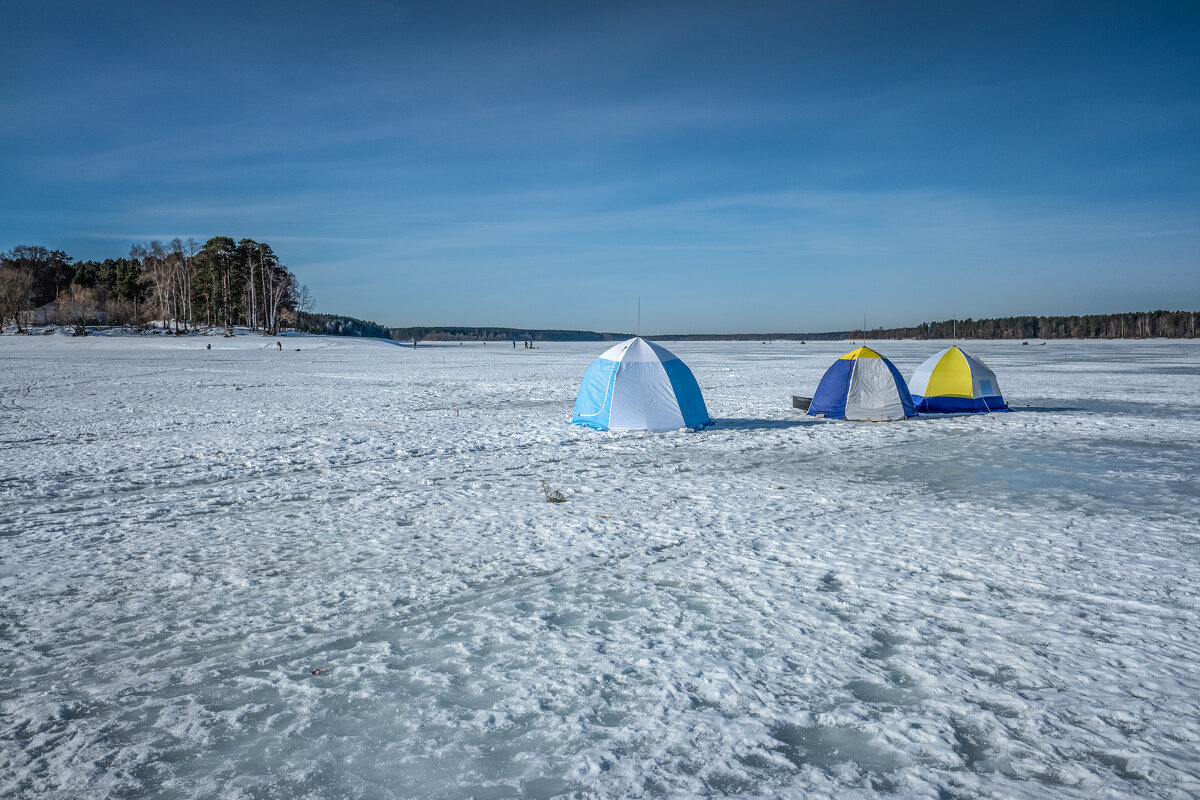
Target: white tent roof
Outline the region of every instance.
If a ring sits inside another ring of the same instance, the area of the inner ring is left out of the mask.
[[[610,361],[625,363],[662,362],[679,359],[673,353],[654,343],[635,336],[611,347],[598,357]]]

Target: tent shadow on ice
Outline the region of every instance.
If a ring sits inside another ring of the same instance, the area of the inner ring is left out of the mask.
[[[903,377],[890,361],[865,345],[844,355],[831,365],[822,378],[813,396],[807,415],[835,419],[866,421],[894,421],[917,416],[914,404]]]
[[[996,376],[987,365],[954,345],[935,354],[920,365],[914,373],[910,386],[917,412],[935,414],[992,412],[1009,410],[1002,396]]]
[[[683,428],[699,429],[713,424],[696,380],[688,367],[672,353],[661,346],[635,336],[608,349],[589,366],[582,379],[571,423],[606,430],[668,431]]]
[[[780,430],[821,424],[819,420],[775,420],[755,418],[722,418],[715,421],[713,427],[713,431],[732,430]]]

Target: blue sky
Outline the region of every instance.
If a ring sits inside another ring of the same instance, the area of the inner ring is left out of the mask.
[[[1200,308],[1200,4],[1186,3],[406,3],[66,3],[7,0],[0,40],[0,251],[21,243],[64,249],[79,259],[124,255],[134,241],[224,235],[268,241],[317,298],[317,309],[399,325],[460,324],[631,330],[640,296],[644,332],[817,331],[945,318]]]

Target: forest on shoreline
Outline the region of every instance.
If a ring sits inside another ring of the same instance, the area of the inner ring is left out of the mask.
[[[34,245],[20,245],[0,254],[0,327],[15,323],[18,333],[31,326],[57,325],[72,326],[82,334],[89,325],[141,328],[155,322],[177,334],[196,329],[245,327],[270,333],[294,325],[313,302],[310,293],[279,260],[269,244],[246,238],[236,241],[232,237],[216,236],[201,244],[193,238],[133,244],[127,257],[77,261],[65,252]]]

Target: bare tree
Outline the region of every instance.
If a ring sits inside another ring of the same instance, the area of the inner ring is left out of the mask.
[[[188,275],[189,269],[188,257],[185,251],[185,244],[177,237],[170,242],[171,253],[168,257],[171,267],[170,273],[172,313],[175,323],[175,333],[178,334],[181,319],[186,332],[189,318],[187,307],[187,295],[190,282]]]
[[[68,290],[60,294],[57,311],[60,324],[64,323],[74,326],[76,335],[86,335],[86,325],[99,321],[96,308],[98,301],[97,292],[92,288],[87,288],[72,284]]]
[[[310,313],[315,304],[315,300],[308,286],[304,284],[300,284],[296,291],[294,301],[296,313],[296,327],[301,327],[303,314]]]
[[[246,267],[246,282],[245,286],[247,309],[247,321],[251,330],[258,330],[258,304],[256,288],[255,258],[257,254],[261,266],[261,253],[259,244],[249,239],[242,239],[239,243],[239,248],[243,251]]]
[[[269,269],[266,321],[268,332],[274,334],[278,332],[280,313],[285,308],[294,306],[296,293],[296,283],[294,275],[284,266],[280,265]]]
[[[148,245],[150,277],[154,289],[159,310],[158,316],[163,322],[164,328],[169,328],[171,311],[170,304],[170,266],[167,261],[168,251],[160,240],[152,240]]]
[[[130,258],[139,263],[143,279],[149,283],[152,294],[153,311],[152,316],[156,319],[161,320],[164,327],[169,327],[172,312],[171,295],[172,288],[171,279],[172,266],[167,259],[170,253],[160,240],[153,240],[146,244],[135,243],[130,249]]]
[[[135,243],[130,246],[129,259],[138,263],[142,279],[144,279],[149,276],[151,271],[149,267],[151,257],[147,247],[140,243]],[[135,302],[134,317],[140,316]]]
[[[193,237],[189,237],[183,244],[183,252],[185,267],[185,318],[193,321],[193,294],[194,266],[195,258],[202,248],[201,244]]]
[[[12,267],[0,267],[0,328],[10,319],[14,321],[18,333],[22,333],[21,324],[22,316],[32,309],[32,302],[34,283],[33,277],[26,272]]]
[[[107,324],[125,326],[140,324],[137,318],[136,304],[133,300],[116,299],[110,299],[103,305],[107,316]]]

